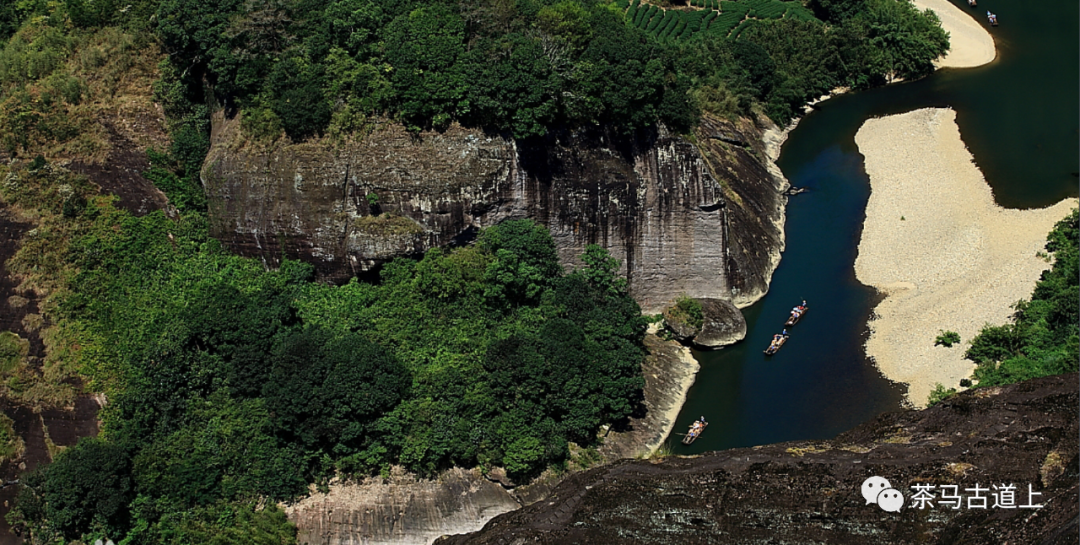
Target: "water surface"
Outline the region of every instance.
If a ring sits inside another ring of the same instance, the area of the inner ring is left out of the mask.
[[[702,415],[711,422],[707,432],[689,448],[678,443],[679,435],[669,438],[677,453],[692,453],[792,440],[828,439],[883,412],[899,409],[906,387],[888,382],[865,356],[866,324],[878,296],[855,280],[853,267],[870,187],[853,136],[865,119],[928,107],[955,108],[961,134],[991,186],[999,205],[1015,208],[1042,207],[1077,194],[1078,150],[1080,146],[1080,4],[1072,0],[1051,0],[1037,3],[1014,0],[980,0],[978,11],[967,8],[966,1],[953,3],[967,11],[997,13],[1001,26],[992,29],[999,57],[984,68],[942,70],[923,80],[845,95],[824,102],[791,133],[778,164],[792,184],[811,191],[791,198],[787,210],[787,246],[767,296],[744,312],[748,326],[746,340],[720,351],[695,353],[702,367],[678,419],[674,433],[683,433],[692,421]],[[780,330],[790,309],[805,298],[811,308],[778,355],[767,357],[762,353],[772,335]]]

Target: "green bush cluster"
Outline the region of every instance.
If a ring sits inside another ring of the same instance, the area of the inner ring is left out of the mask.
[[[936,383],[933,391],[928,395],[927,406],[928,408],[933,406],[956,394],[957,390],[953,388],[946,389],[941,383]]]
[[[745,2],[721,2],[721,12],[700,37],[668,46],[677,51],[677,73],[689,79],[697,107],[723,115],[749,112],[754,104],[760,104],[768,116],[781,124],[794,117],[808,100],[842,86],[858,88],[881,84],[894,77],[916,78],[933,70],[932,61],[948,48],[948,40],[933,14],[921,13],[909,4],[892,0],[869,0],[850,18],[824,19],[824,25],[809,17],[805,8],[790,6],[782,19],[760,19],[749,16],[752,6]],[[723,90],[739,107],[732,113],[729,100],[710,100],[703,102],[699,98],[716,96],[710,89]],[[723,105],[719,110],[709,110],[712,105]]]
[[[978,365],[973,376],[978,387],[1008,384],[1039,377],[1078,371],[1080,359],[1080,260],[1078,256],[1078,241],[1080,237],[1080,222],[1076,209],[1069,216],[1058,223],[1049,235],[1046,250],[1053,254],[1054,263],[1051,269],[1043,273],[1029,300],[1017,302],[1011,323],[986,327],[972,340],[965,357]]]
[[[951,331],[941,331],[935,340],[935,346],[941,345],[948,348],[953,346],[955,344],[960,343],[961,339],[958,333]]]
[[[156,13],[156,28],[175,66],[198,78],[206,75],[219,99],[253,118],[257,134],[264,136],[278,128],[295,140],[356,125],[359,119],[379,115],[394,116],[413,129],[447,127],[453,120],[508,131],[521,138],[544,134],[552,125],[605,122],[628,130],[648,126],[664,115],[659,111],[665,95],[679,92],[666,84],[672,63],[660,50],[628,28],[606,3],[593,0],[566,0],[503,4],[441,2],[348,0],[291,3],[194,0],[159,0]],[[681,100],[688,109],[684,94],[665,99]]]

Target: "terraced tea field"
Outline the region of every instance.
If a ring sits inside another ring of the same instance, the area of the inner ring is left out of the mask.
[[[661,40],[686,40],[698,34],[736,39],[746,30],[762,20],[786,18],[801,21],[818,21],[810,10],[797,1],[767,0],[689,0],[690,9],[666,9],[638,0],[616,0],[615,5],[625,10],[627,23],[643,30]]]

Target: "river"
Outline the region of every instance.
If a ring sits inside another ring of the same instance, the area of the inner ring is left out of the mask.
[[[998,14],[1001,26],[991,29],[999,55],[990,65],[969,69],[942,69],[926,79],[844,95],[827,101],[801,121],[784,146],[778,165],[793,185],[811,190],[789,199],[786,226],[787,246],[766,297],[743,311],[748,324],[746,340],[716,352],[694,352],[702,366],[672,433],[682,433],[693,420],[704,415],[711,425],[698,441],[687,448],[671,437],[675,453],[686,454],[794,440],[827,439],[885,412],[900,408],[905,387],[886,380],[864,354],[868,318],[878,298],[874,291],[856,281],[853,267],[870,187],[853,137],[865,119],[928,107],[955,108],[961,134],[1002,206],[1017,208],[1041,207],[1077,195],[1080,104],[1080,9],[1076,0],[1052,0],[1037,3],[1014,0],[979,0],[978,21],[988,9]],[[805,298],[811,307],[779,354],[767,359],[762,353],[772,335],[780,331],[790,309]],[[963,10],[970,11],[965,1],[950,0]]]

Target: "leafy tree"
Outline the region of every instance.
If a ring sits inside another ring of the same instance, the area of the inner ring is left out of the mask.
[[[467,84],[458,62],[464,51],[464,23],[460,17],[440,4],[414,10],[406,15],[399,16],[385,28],[386,59],[394,68],[391,78],[399,110],[404,120],[412,127],[418,128],[429,122],[437,128],[445,128],[464,105],[459,103],[465,96]]]
[[[382,348],[355,334],[334,338],[327,332],[317,329],[307,329],[286,335],[271,357],[272,372],[262,392],[280,434],[287,438],[295,437],[306,449],[335,449],[341,453],[359,446],[365,441],[374,421],[400,401],[409,383],[407,371]]]
[[[545,228],[531,220],[510,220],[499,225],[497,229],[489,229],[481,235],[479,243],[484,250],[494,255],[496,259],[488,265],[485,277],[487,286],[486,295],[502,302],[518,304],[537,301],[542,292],[550,286],[550,282],[560,274],[562,270],[553,241]]]
[[[17,502],[20,507],[15,516],[16,521],[34,521],[42,523],[67,539],[74,540],[95,527],[120,532],[126,528],[129,514],[126,506],[133,498],[134,488],[130,473],[131,462],[126,451],[118,445],[96,438],[83,438],[74,446],[60,453],[50,466],[25,476],[25,486],[21,489]]]
[[[911,3],[892,0],[870,0],[867,11],[858,18],[866,25],[868,42],[872,51],[868,60],[871,70],[884,74],[891,78],[910,79],[926,75],[933,70],[932,62],[949,49],[948,34],[940,27],[940,21],[935,13],[929,9],[921,13]]]

